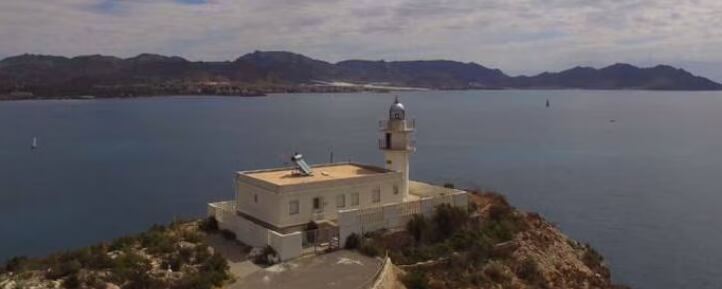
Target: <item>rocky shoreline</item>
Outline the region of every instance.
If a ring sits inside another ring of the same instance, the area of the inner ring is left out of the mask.
[[[429,219],[417,218],[407,226],[407,231],[373,234],[361,238],[356,247],[363,254],[378,255],[386,252],[395,266],[397,274],[395,288],[510,288],[518,289],[547,288],[576,288],[621,289],[629,287],[616,284],[611,281],[611,274],[602,256],[588,245],[572,240],[538,214],[523,212],[509,205],[503,196],[495,193],[473,193],[471,197],[472,207],[468,215],[453,208],[439,209],[435,216]],[[456,229],[445,230],[450,225]]]
[[[393,288],[506,288],[510,289],[561,288],[623,289],[629,287],[614,284],[603,257],[588,245],[572,240],[538,214],[523,212],[511,206],[501,194],[487,193],[471,193],[469,211],[451,207],[438,207],[434,216],[429,219],[419,216],[408,223],[405,231],[380,231],[362,236],[354,236],[355,240],[347,240],[347,249],[356,250],[363,254],[377,257],[388,256],[393,268],[390,278]],[[0,267],[0,289],[96,288],[101,289],[220,288],[233,282],[227,261],[207,243],[208,234],[217,232],[212,218],[199,221],[179,222],[164,226],[155,226],[141,234],[123,237],[78,250],[56,253],[43,258],[14,257]],[[236,237],[222,231],[221,235],[230,240]]]

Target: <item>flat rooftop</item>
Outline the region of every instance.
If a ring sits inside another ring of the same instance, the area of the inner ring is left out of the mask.
[[[282,186],[316,182],[362,177],[389,173],[390,171],[382,168],[351,163],[339,163],[335,164],[329,164],[312,166],[312,170],[313,174],[309,176],[299,174],[297,169],[293,168],[284,168],[263,170],[247,171],[239,172],[242,174],[260,180]]]

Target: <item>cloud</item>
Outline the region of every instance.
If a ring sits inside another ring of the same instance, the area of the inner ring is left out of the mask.
[[[24,0],[0,2],[0,55],[31,53],[71,55],[103,53],[127,57],[144,52],[178,55],[197,60],[228,60],[254,50],[290,50],[331,61],[353,58],[374,59],[451,59],[476,62],[515,74],[564,69],[576,65],[602,66],[613,62],[686,64],[714,75],[722,75],[722,69],[702,63],[722,63],[722,42],[714,39],[722,39],[722,1],[714,0],[456,0],[319,0],[313,1],[275,0]]]

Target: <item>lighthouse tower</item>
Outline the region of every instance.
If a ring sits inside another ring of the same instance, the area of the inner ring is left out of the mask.
[[[410,154],[415,151],[413,135],[416,123],[412,120],[407,120],[404,105],[398,101],[398,96],[389,109],[389,120],[380,122],[381,139],[379,139],[379,147],[384,153],[386,169],[397,171],[402,173],[403,179],[401,186],[398,188],[404,198],[407,199],[409,188],[409,162]]]

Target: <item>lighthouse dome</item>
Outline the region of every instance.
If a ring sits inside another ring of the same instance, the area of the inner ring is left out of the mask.
[[[398,98],[397,97],[389,110],[389,118],[393,120],[404,120],[405,118],[405,108],[403,104],[399,102]]]

